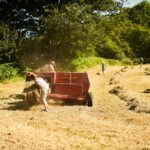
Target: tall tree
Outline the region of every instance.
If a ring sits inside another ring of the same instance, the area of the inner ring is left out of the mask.
[[[129,17],[134,23],[147,26],[147,27],[149,26],[150,28],[150,2],[149,2],[146,0],[144,0],[144,1],[136,5],[130,9],[129,10]]]
[[[13,30],[13,31],[8,28],[10,27],[6,26],[8,25],[2,24],[0,26],[0,63],[15,63],[19,62],[20,52],[21,52],[19,48],[19,44],[20,40],[17,32]]]
[[[88,4],[90,8],[89,10],[92,11],[96,10],[107,11],[111,12],[116,10],[120,3],[113,0],[97,0],[93,2],[94,1],[82,0],[7,0],[8,1],[4,0],[0,1],[0,21],[7,23],[12,27],[10,28],[16,29],[23,33],[27,37],[35,34],[40,33],[41,29],[42,29],[44,24],[41,21],[41,17],[47,14],[44,13],[45,8],[46,9],[52,9],[53,6],[56,6],[62,9],[62,7],[71,3],[77,3],[81,5],[86,5]]]

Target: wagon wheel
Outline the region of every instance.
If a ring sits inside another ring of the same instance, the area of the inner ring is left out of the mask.
[[[93,106],[93,96],[92,92],[89,92],[87,95],[86,99],[86,103],[89,107]]]

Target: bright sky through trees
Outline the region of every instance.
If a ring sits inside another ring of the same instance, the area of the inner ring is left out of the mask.
[[[126,7],[131,7],[143,1],[144,0],[127,0],[127,2],[125,4]]]

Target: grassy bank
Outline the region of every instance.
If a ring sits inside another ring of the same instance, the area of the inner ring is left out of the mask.
[[[127,62],[123,62],[122,60],[122,62],[117,60],[111,59],[107,59],[96,57],[87,57],[85,58],[80,58],[73,60],[70,64],[70,68],[68,68],[72,71],[80,71],[80,70],[96,66],[97,65],[101,65],[102,61],[103,61],[108,65],[125,65],[129,64]]]

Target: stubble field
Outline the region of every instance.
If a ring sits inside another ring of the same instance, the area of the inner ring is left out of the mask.
[[[105,75],[101,75],[100,65],[87,70],[91,85],[90,90],[93,94],[93,107],[84,106],[76,104],[65,103],[61,101],[57,101],[49,100],[50,111],[46,112],[40,110],[44,107],[41,105],[35,106],[28,108],[24,105],[23,101],[15,96],[22,93],[25,83],[24,81],[13,83],[0,84],[0,150],[11,150],[111,150],[150,150],[150,93],[144,93],[143,91],[150,88],[150,75],[145,75],[145,68],[150,68],[150,65],[145,65],[141,68],[138,66],[131,67],[113,66],[108,66]],[[121,87],[127,91],[124,93],[126,98],[132,98],[127,100],[118,95],[108,92],[117,86]],[[136,99],[136,105],[131,109],[129,106],[132,101],[131,99]],[[109,82],[113,80],[117,82]]]

